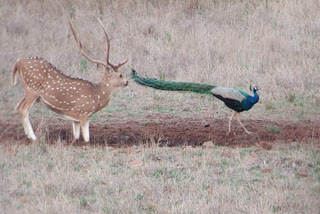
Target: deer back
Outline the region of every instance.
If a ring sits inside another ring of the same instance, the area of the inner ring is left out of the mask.
[[[58,113],[71,116],[80,115],[90,116],[98,110],[103,100],[106,105],[109,100],[110,92],[106,90],[101,90],[100,84],[95,84],[85,80],[77,78],[73,78],[65,75],[50,63],[41,58],[35,57],[31,58],[22,59],[18,61],[17,69],[19,73],[26,90],[38,95],[41,101],[51,109]]]

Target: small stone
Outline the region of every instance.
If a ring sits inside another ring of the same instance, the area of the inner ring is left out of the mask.
[[[300,146],[298,142],[295,141],[290,144],[291,148],[300,148]]]
[[[264,142],[262,144],[261,142],[261,147],[265,149],[266,150],[271,150],[272,149],[272,145],[268,143]]]
[[[207,148],[211,148],[214,147],[214,143],[211,141],[207,141],[203,143],[203,147]]]
[[[133,168],[137,168],[143,165],[144,163],[144,162],[140,160],[137,160],[133,161],[130,163],[128,164]]]
[[[271,173],[272,171],[272,169],[270,168],[264,168],[263,170],[262,168],[262,173]]]

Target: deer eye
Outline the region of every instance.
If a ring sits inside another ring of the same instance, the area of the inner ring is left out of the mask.
[[[120,78],[123,78],[123,76],[124,75],[120,74]]]

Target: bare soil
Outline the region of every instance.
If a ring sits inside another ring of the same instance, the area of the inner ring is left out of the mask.
[[[90,144],[94,145],[123,147],[137,144],[154,142],[162,146],[177,146],[186,145],[199,146],[208,141],[212,141],[214,144],[224,146],[237,146],[246,147],[259,144],[266,149],[271,149],[275,144],[293,143],[295,144],[320,142],[320,121],[301,121],[297,122],[281,121],[251,120],[246,120],[242,121],[248,130],[257,133],[250,135],[246,134],[236,121],[233,121],[231,133],[227,136],[228,120],[215,120],[212,118],[183,118],[168,116],[155,115],[133,120],[127,120],[123,119],[119,120],[101,121],[99,120],[91,121],[90,128]],[[82,140],[73,142],[71,122],[63,119],[51,118],[42,119],[32,118],[33,127],[40,140],[44,140],[48,143],[56,143],[59,139],[67,144],[80,145],[86,145]],[[17,118],[7,120],[0,120],[0,142],[16,142],[26,144],[30,143],[24,133],[21,123]]]

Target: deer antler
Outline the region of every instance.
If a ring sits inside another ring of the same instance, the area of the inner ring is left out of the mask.
[[[101,61],[93,59],[88,56],[83,49],[82,45],[72,25],[70,18],[69,17],[69,22],[73,35],[80,50],[83,56],[88,60],[94,63],[100,64],[106,67],[107,68],[109,67],[109,63],[107,63],[107,64]]]
[[[115,71],[118,71],[116,70],[127,62],[127,59],[120,63],[116,65],[113,65],[109,60],[110,44],[110,40],[106,32],[106,30],[101,20],[98,17],[98,20],[103,29],[105,35],[107,40],[107,45],[105,49],[106,59],[107,64],[111,66]]]

